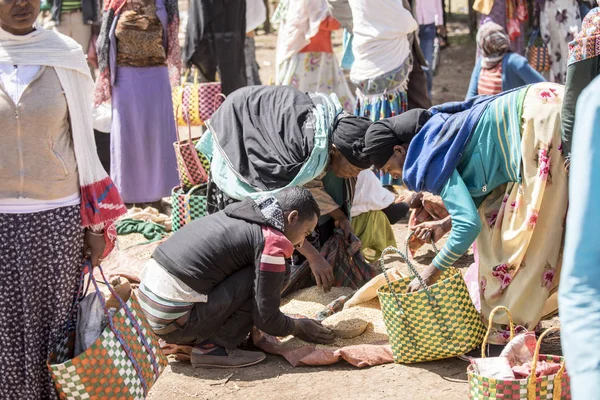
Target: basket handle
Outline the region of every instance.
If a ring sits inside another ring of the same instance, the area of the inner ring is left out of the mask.
[[[191,143],[192,135],[192,128],[190,122],[189,114],[189,110],[182,110],[182,115],[187,124],[188,128],[188,136],[187,140]],[[185,108],[180,104],[177,106],[175,120],[179,114],[180,109]],[[176,129],[176,134],[178,142],[179,143],[183,142],[182,141],[180,136],[179,129]],[[183,98],[183,93],[182,96]]]
[[[533,30],[527,45],[527,50],[528,50],[534,45],[535,41],[540,34],[540,29],[538,28],[533,29]]]
[[[536,387],[537,381],[536,372],[540,350],[543,339],[552,332],[560,331],[560,327],[552,327],[545,330],[538,339],[533,358],[531,369],[531,373],[528,379],[527,391],[528,399],[531,400],[536,400]],[[553,399],[560,399],[562,394],[562,388],[561,383],[565,368],[565,362],[563,361],[560,369],[557,373],[554,380]]]
[[[219,98],[223,98],[223,100],[226,100],[227,96],[222,93],[220,93],[216,95],[213,100],[213,112],[217,110],[218,106],[217,105],[217,101]]]
[[[185,196],[184,199],[184,208],[185,212],[184,219],[186,223],[191,222],[192,218],[191,217],[191,212],[190,201],[192,196],[194,192],[203,186],[205,184],[200,184],[191,188]]]
[[[485,336],[482,343],[481,348],[481,352],[482,358],[486,358],[486,353],[485,351],[493,325],[493,318],[498,311],[503,310],[506,312],[509,318],[510,332],[510,340],[514,339],[515,331],[514,321],[510,311],[507,307],[501,306],[496,306],[491,312],[489,316],[488,328]]]

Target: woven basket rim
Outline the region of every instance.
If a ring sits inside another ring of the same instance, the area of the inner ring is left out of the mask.
[[[434,288],[442,283],[448,283],[449,280],[453,278],[458,274],[462,275],[458,269],[454,267],[449,267],[442,273],[448,275],[443,279],[439,280],[435,283],[429,287],[429,289]],[[389,290],[389,286],[386,282],[377,289],[377,294],[387,295],[392,295],[391,291]],[[396,281],[390,282],[390,285],[393,286],[399,282],[410,282],[416,277],[410,276]],[[417,292],[405,293],[396,293],[402,296],[411,296],[426,293],[422,290],[421,290]]]
[[[467,368],[468,381],[471,382],[471,379],[475,378],[479,378],[487,380],[489,382],[502,382],[500,383],[508,382],[521,383],[527,384],[530,378],[529,377],[521,379],[501,379],[491,378],[485,377],[474,372],[473,370],[474,366],[471,363]],[[545,361],[549,358],[559,357],[562,363],[566,362],[563,356],[544,354],[540,354],[537,360]],[[552,380],[557,376],[556,372],[555,374],[536,377],[536,381],[542,378],[552,378]],[[568,372],[565,367],[563,377],[569,377]]]

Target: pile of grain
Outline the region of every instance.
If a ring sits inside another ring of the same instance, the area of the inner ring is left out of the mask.
[[[352,338],[361,335],[366,329],[369,323],[364,314],[364,309],[353,309],[351,308],[345,312],[339,312],[327,318],[322,322],[324,326],[332,330],[337,337],[346,338]]]
[[[299,315],[314,319],[319,312],[325,309],[328,304],[341,297],[351,295],[354,291],[353,289],[345,287],[333,287],[330,292],[326,293],[320,288],[315,286],[309,288],[303,289],[293,294],[282,301],[281,311],[286,314],[291,315]]]
[[[340,312],[324,320],[322,323],[326,325],[332,322],[344,320],[360,320],[368,322],[368,326],[363,334],[350,339],[336,338],[332,344],[328,345],[317,345],[316,349],[326,349],[330,350],[353,345],[376,343],[389,340],[387,334],[380,307],[379,300],[376,298],[370,301]],[[293,349],[309,345],[310,344],[292,336],[288,336],[281,340],[282,345],[289,349]]]

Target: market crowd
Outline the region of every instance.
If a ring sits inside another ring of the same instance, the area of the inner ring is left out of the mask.
[[[195,366],[240,367],[262,362],[264,353],[238,349],[254,326],[273,336],[294,335],[310,343],[331,343],[335,335],[315,320],[288,316],[279,311],[282,295],[314,284],[328,291],[333,286],[359,287],[380,272],[373,266],[385,248],[398,245],[391,227],[433,202],[444,212],[410,223],[414,248],[447,238],[430,265],[407,288],[412,293],[434,284],[443,272],[473,248],[482,319],[493,324],[489,344],[506,345],[509,335],[508,314],[489,315],[498,304],[509,308],[516,324],[531,331],[561,308],[562,337],[574,400],[595,398],[600,380],[600,358],[592,350],[600,345],[600,288],[597,265],[600,259],[593,233],[600,217],[594,180],[600,161],[599,51],[600,7],[582,0],[478,0],[473,8],[478,12],[477,55],[464,101],[434,105],[436,62],[448,41],[443,0],[278,0],[269,21],[277,30],[276,72],[271,85],[261,85],[255,53],[255,33],[270,13],[262,0],[191,0],[183,49],[179,44],[180,18],[177,0],[17,0],[0,0],[0,114],[2,118],[0,167],[0,394],[5,399],[43,399],[57,396],[45,362],[62,337],[79,285],[85,256],[97,267],[115,246],[117,220],[135,205],[169,212],[164,201],[180,183],[176,153],[178,104],[171,94],[183,82],[218,82],[226,98],[206,122],[196,148],[207,164],[207,216],[191,221],[159,245],[141,273],[138,297],[153,332],[165,342],[192,346],[191,361]],[[343,31],[343,52],[334,53],[332,31]],[[362,250],[352,258],[346,250],[354,245]]]

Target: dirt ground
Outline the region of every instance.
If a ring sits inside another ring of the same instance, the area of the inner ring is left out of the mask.
[[[458,359],[454,359],[408,366],[391,364],[363,369],[355,368],[343,362],[327,367],[293,367],[281,357],[270,355],[263,363],[253,367],[229,370],[194,369],[191,365],[173,361],[150,393],[149,399],[276,399],[280,400],[320,399],[343,400],[366,399],[466,399],[468,387],[466,373],[467,363]],[[441,63],[433,87],[434,104],[463,99],[466,93],[475,58],[475,46],[463,24],[451,22],[449,29],[451,46],[442,52]],[[258,62],[263,83],[269,83],[275,75],[274,55],[276,35],[263,35],[256,36]],[[398,244],[402,246],[407,236],[406,222],[400,222],[394,228]],[[433,257],[432,250],[423,250],[415,258],[424,267]],[[472,255],[467,255],[460,260],[458,267],[467,267],[472,261]],[[340,48],[340,37],[336,36],[335,44],[338,52]]]

